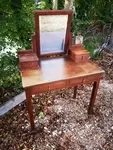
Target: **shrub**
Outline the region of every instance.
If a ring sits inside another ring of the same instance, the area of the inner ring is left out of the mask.
[[[21,81],[21,80],[18,67],[18,60],[15,54],[11,52],[5,52],[7,53],[2,53],[0,56],[0,92],[1,90],[0,95],[1,99],[0,103],[4,102],[5,101],[21,91],[22,90]]]

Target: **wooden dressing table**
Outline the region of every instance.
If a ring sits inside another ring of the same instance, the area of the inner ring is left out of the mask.
[[[104,71],[100,68],[93,62],[91,60],[85,59],[86,57],[80,55],[79,57],[79,61],[74,60],[74,58],[76,59],[78,55],[76,54],[75,53],[75,51],[79,50],[84,49],[81,45],[77,47],[76,45],[72,47],[71,39],[70,30],[72,15],[72,11],[70,10],[67,11],[63,10],[51,11],[53,10],[49,11],[36,11],[34,12],[35,20],[35,34],[32,39],[32,44],[33,46],[32,50],[28,50],[20,51],[18,53],[20,64],[20,69],[22,80],[22,84],[25,90],[26,95],[27,107],[30,120],[31,128],[31,129],[35,129],[33,111],[31,99],[33,95],[49,91],[56,90],[69,87],[74,87],[74,97],[76,97],[77,86],[80,85],[90,83],[94,82],[93,83],[93,88],[88,111],[89,115],[93,112],[93,108],[99,85],[100,80]],[[75,56],[77,56],[72,58],[70,54],[74,49],[74,51]],[[58,26],[59,23],[59,28]],[[60,27],[61,24],[61,29]],[[65,28],[65,33],[64,31]]]

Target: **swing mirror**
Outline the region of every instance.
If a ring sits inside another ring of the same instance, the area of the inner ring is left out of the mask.
[[[72,15],[72,11],[70,10],[67,11],[63,10],[59,10],[53,11],[48,10],[46,11],[36,11],[35,14],[35,26],[36,38],[38,46],[38,56],[43,55],[50,54],[66,53],[67,44],[68,40],[68,33],[70,32],[70,28]]]
[[[67,24],[68,16],[66,15],[50,15],[46,16],[39,16],[39,20],[40,34],[40,50],[41,54],[48,54],[53,53],[64,52],[64,48],[66,35]]]

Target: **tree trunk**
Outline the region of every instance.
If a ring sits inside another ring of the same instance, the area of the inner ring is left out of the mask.
[[[64,9],[73,9],[74,1],[75,0],[65,0],[64,5]]]
[[[113,30],[108,41],[108,43],[105,48],[108,52],[113,52]]]
[[[53,10],[57,10],[57,0],[53,0]]]
[[[104,50],[108,52],[112,52],[113,54],[113,22],[111,25],[107,24],[109,25],[104,25],[103,30],[103,38],[102,45],[100,47],[99,52],[103,51]]]

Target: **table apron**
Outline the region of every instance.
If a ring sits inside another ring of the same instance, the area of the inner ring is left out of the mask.
[[[84,84],[87,84],[100,80],[102,76],[100,75],[91,75],[89,76],[76,78],[70,79],[59,81],[54,82],[50,83],[43,84],[39,85],[34,85],[36,86],[29,87],[30,91],[31,94],[33,95],[49,91],[56,90],[60,89],[65,88],[76,86]]]

